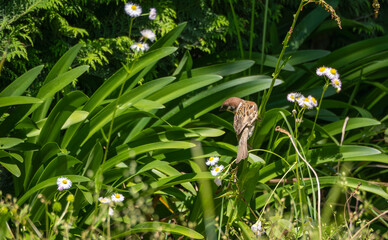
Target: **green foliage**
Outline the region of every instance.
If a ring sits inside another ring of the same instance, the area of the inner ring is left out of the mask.
[[[251,9],[252,1],[161,1],[157,2],[158,18],[152,22],[139,18],[133,19],[133,28],[123,10],[124,1],[101,0],[81,1],[76,6],[70,1],[41,0],[18,5],[12,0],[7,7],[12,9],[2,23],[1,35],[8,39],[0,45],[4,52],[2,76],[9,76],[20,61],[26,71],[1,86],[0,95],[0,162],[1,168],[0,233],[9,238],[51,239],[58,238],[79,239],[113,238],[174,239],[184,237],[192,239],[240,238],[253,239],[260,234],[272,239],[297,239],[301,238],[324,239],[358,237],[368,239],[383,237],[388,224],[383,216],[387,213],[386,166],[388,162],[386,134],[387,117],[387,36],[371,37],[385,32],[376,32],[365,23],[342,19],[343,30],[335,36],[348,44],[338,47],[337,43],[320,49],[310,47],[337,25],[329,22],[330,14],[321,7],[301,1],[273,2],[266,9],[260,2]],[[234,162],[238,145],[233,128],[233,114],[217,110],[224,100],[233,96],[257,102],[260,110],[255,132],[249,141],[249,157],[236,166]],[[139,30],[146,28],[156,29],[156,41],[147,52],[130,52],[131,44],[140,38]],[[311,110],[286,100],[287,93],[296,91],[318,98],[318,107]],[[260,43],[263,32],[247,30],[249,24],[263,24],[262,13],[268,11],[269,31],[287,35],[282,43],[274,35]],[[340,91],[330,86],[330,79],[316,76],[316,68],[324,65],[338,69],[342,83]],[[209,172],[214,166],[205,166],[207,158],[219,156],[217,165],[226,167],[216,177]],[[42,42],[34,34],[45,37],[48,31],[42,26],[50,26],[59,42]],[[347,18],[360,13],[366,1],[356,1],[346,13]],[[12,46],[26,39],[35,45],[30,48],[20,44],[20,56],[33,60],[29,64],[18,58],[17,47]],[[70,188],[61,189],[57,179],[62,176],[73,183]],[[51,53],[45,66],[35,63],[42,53]],[[41,19],[46,23],[27,29],[18,28],[27,22],[37,24]],[[360,32],[368,33],[353,42],[352,37]],[[102,196],[118,202],[103,203]],[[295,32],[288,32],[291,21]],[[233,7],[234,14],[226,14]],[[337,1],[326,1],[336,6]],[[176,23],[189,18],[187,23]],[[143,12],[149,7],[143,4]]]

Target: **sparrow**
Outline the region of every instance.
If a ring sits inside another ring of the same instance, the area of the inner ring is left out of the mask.
[[[248,154],[247,141],[253,134],[255,126],[255,122],[258,116],[258,108],[256,103],[252,101],[246,101],[240,98],[232,97],[225,100],[221,106],[220,110],[225,110],[230,111],[234,113],[234,121],[233,126],[236,133],[239,144],[238,145],[238,151],[236,161],[237,165],[242,159],[248,158]]]

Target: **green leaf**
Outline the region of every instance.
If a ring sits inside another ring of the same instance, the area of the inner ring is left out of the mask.
[[[204,239],[204,236],[203,236],[197,232],[189,228],[174,224],[170,223],[160,222],[143,222],[135,226],[130,230],[119,234],[112,237],[112,239],[115,239],[124,237],[133,234],[137,233],[156,232],[167,232],[169,233],[176,234],[179,236],[184,236],[188,237],[192,239]]]
[[[82,45],[83,44],[79,43],[68,50],[55,64],[46,77],[44,83],[44,85],[52,81],[62,74],[69,70],[70,67],[77,55]],[[52,100],[52,99],[48,98],[34,113],[32,118],[35,122],[45,117],[51,104]],[[75,78],[72,80],[71,81],[75,80]]]
[[[117,109],[115,109],[116,105],[116,101],[111,103],[103,109],[90,120],[90,124],[88,127],[88,135],[82,140],[81,147],[92,136],[97,132],[101,130],[105,125],[111,121],[114,111],[117,117],[118,116],[130,107],[135,103],[148,96],[158,90],[162,88],[171,82],[176,78],[173,77],[167,77],[165,78],[157,79],[142,85],[128,92],[121,97],[118,103]]]
[[[8,149],[13,147],[19,144],[25,142],[21,139],[17,138],[6,137],[8,138],[0,138],[0,149]]]
[[[190,70],[193,77],[203,75],[216,75],[225,76],[230,75],[244,71],[254,65],[254,61],[250,60],[239,60],[234,62],[218,64],[198,68]],[[186,76],[185,72],[182,76]]]
[[[103,166],[104,171],[105,171],[111,168],[117,164],[121,162],[144,153],[156,150],[171,149],[184,149],[191,148],[195,146],[195,144],[187,142],[181,141],[170,141],[168,142],[159,142],[147,144],[132,148],[129,148],[121,152],[117,155],[107,160]]]
[[[8,97],[0,97],[0,107],[11,106],[15,105],[30,104],[39,104],[43,102],[41,99],[36,98],[32,97],[20,96],[12,96]]]
[[[314,30],[318,28],[326,18],[330,16],[330,13],[325,10],[324,7],[317,7],[310,12],[296,25],[295,29],[293,29],[292,37],[289,43],[289,47],[291,50],[295,50],[299,48],[303,43],[314,31]],[[333,0],[329,2],[331,6],[333,6],[335,9],[338,4],[338,0]]]
[[[14,161],[17,160],[23,163],[23,158],[20,157],[20,155],[14,154],[9,153],[2,150],[0,150],[0,164],[5,168],[12,174],[17,177],[20,177],[21,173],[21,172],[16,162]]]
[[[201,75],[199,76],[182,80],[169,85],[165,87],[149,97],[148,99],[159,102],[159,103],[163,104],[167,102],[177,98],[185,94],[195,90],[202,87],[209,85],[218,81],[222,79],[222,77],[217,75]]]
[[[56,181],[59,176],[58,177],[54,177],[41,182],[28,190],[17,202],[17,204],[21,205],[33,194],[40,190],[57,185]],[[89,178],[77,175],[61,175],[61,176],[69,178],[73,183],[76,182],[87,182],[91,180]]]
[[[10,84],[0,93],[0,97],[13,96],[18,96],[22,95],[36,78],[44,67],[43,65],[40,65],[36,67],[32,69],[31,69],[19,77]]]
[[[68,118],[61,128],[62,130],[65,129],[66,129],[75,124],[83,121],[88,117],[89,113],[89,112],[84,111],[80,110],[75,110]]]
[[[324,50],[297,50],[299,51],[292,52],[288,52],[285,54],[285,58],[289,58],[287,57],[291,56],[291,59],[286,63],[288,63],[295,66],[300,64],[313,61],[321,58],[326,56],[330,54],[330,51]]]
[[[346,126],[345,132],[354,129],[365,127],[380,125],[381,123],[378,121],[373,119],[367,118],[350,118]],[[342,132],[342,128],[344,124],[344,120],[341,120],[336,122],[328,124],[323,127],[330,135],[334,135],[338,134]]]

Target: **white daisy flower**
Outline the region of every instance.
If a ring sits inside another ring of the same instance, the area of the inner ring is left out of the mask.
[[[109,203],[112,201],[107,197],[99,197],[99,199],[98,199],[100,203]]]
[[[291,92],[293,93],[289,93],[287,96],[287,100],[291,102],[295,102],[296,98],[300,97],[302,95],[299,93]]]
[[[207,167],[208,166],[212,166],[216,164],[219,160],[219,157],[217,156],[213,156],[215,157],[209,157],[206,162]]]
[[[149,19],[151,20],[155,20],[157,15],[157,12],[155,8],[150,8]]]
[[[312,106],[313,107],[317,107],[318,106],[318,102],[317,101],[313,96],[309,95],[308,98]]]
[[[217,178],[214,179],[214,181],[217,186],[221,186],[222,184],[222,183],[221,179],[217,177]]]
[[[217,166],[219,165],[214,165],[216,166],[212,168],[211,173],[213,176],[217,176],[224,168],[224,167],[223,165]]]
[[[336,69],[334,68],[328,68],[325,74],[328,78],[332,80],[333,79],[338,79],[339,77],[339,75]]]
[[[298,98],[297,101],[300,107],[310,109],[314,108],[313,107],[311,103],[309,98],[307,97],[300,97],[302,98]]]
[[[141,51],[143,52],[148,50],[149,48],[148,44],[147,43],[143,43],[140,42],[136,43],[132,45],[131,44],[131,49],[133,49],[135,51]]]
[[[148,38],[152,43],[155,39],[155,34],[152,30],[146,29],[144,30],[142,30],[141,33],[143,37],[144,39],[145,37],[145,42]]]
[[[320,66],[322,67],[317,68],[316,73],[319,77],[320,76],[326,75],[327,70],[328,68],[324,66]]]
[[[132,3],[126,3],[124,9],[125,11],[129,16],[134,18],[140,16],[142,13],[142,9],[139,5]]]
[[[71,180],[66,177],[59,177],[57,180],[58,190],[61,191],[65,189],[67,189],[71,188],[72,184]]]
[[[262,236],[260,235],[266,231],[262,228],[262,226],[261,221],[258,222],[251,226],[251,229],[253,233],[257,236]]]
[[[110,207],[109,206],[108,214],[111,216],[113,216],[114,212],[114,210]]]
[[[342,83],[340,79],[336,78],[337,79],[332,79],[331,81],[331,85],[335,88],[337,89],[337,94],[341,89]]]
[[[118,193],[114,193],[111,197],[111,200],[114,202],[120,202],[124,201],[124,196],[122,194]]]

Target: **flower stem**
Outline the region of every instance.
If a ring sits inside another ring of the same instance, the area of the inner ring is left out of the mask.
[[[283,41],[283,47],[278,59],[275,69],[274,73],[272,75],[272,81],[267,93],[263,96],[263,100],[260,105],[258,113],[258,116],[261,117],[264,115],[265,111],[265,107],[267,103],[272,92],[273,87],[275,82],[283,67],[283,63],[282,60],[289,41],[294,28],[299,15],[302,10],[302,9],[305,4],[306,0],[301,0],[300,4],[297,11],[294,15],[293,23],[292,24]],[[308,0],[306,4],[309,3]]]

